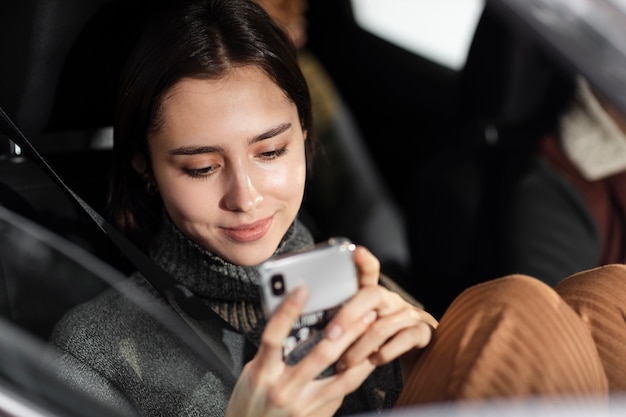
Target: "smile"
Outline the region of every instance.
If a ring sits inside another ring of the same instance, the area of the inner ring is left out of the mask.
[[[256,241],[265,236],[272,223],[272,217],[268,217],[268,218],[252,223],[231,228],[222,228],[222,229],[226,236],[235,241],[241,243],[247,243]]]

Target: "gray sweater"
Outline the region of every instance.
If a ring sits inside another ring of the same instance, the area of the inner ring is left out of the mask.
[[[265,322],[259,296],[255,269],[233,265],[211,254],[186,238],[167,220],[155,240],[151,256],[162,267],[224,319],[229,324],[201,323],[194,332],[138,273],[116,288],[111,288],[93,300],[74,309],[57,325],[50,343],[59,350],[58,358],[52,365],[59,376],[78,389],[130,415],[163,416],[223,416],[234,382],[244,363],[254,355]],[[401,386],[399,367],[394,363],[379,369],[354,393],[347,397],[337,415],[344,415],[387,408],[395,402]],[[297,221],[287,233],[277,253],[287,252],[311,244],[312,240],[307,230]],[[220,357],[212,356],[197,336],[198,332],[216,346]]]

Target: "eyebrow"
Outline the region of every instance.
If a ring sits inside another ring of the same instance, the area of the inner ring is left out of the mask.
[[[216,146],[186,146],[184,147],[176,148],[169,151],[169,155],[194,155],[208,153],[218,152],[224,148]]]
[[[252,137],[249,141],[250,144],[277,136],[289,129],[293,125],[289,122],[280,124],[272,129],[268,130],[268,131]]]
[[[219,146],[185,146],[177,148],[168,151],[170,155],[193,155],[223,151],[223,147]],[[277,136],[291,128],[292,124],[290,123],[283,123],[265,132],[254,136],[248,140],[249,144],[272,138]]]

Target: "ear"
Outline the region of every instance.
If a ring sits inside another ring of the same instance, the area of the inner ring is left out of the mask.
[[[136,151],[132,158],[131,163],[133,168],[141,177],[147,184],[154,184],[155,182],[153,175],[149,167],[145,157],[142,153]]]
[[[133,168],[138,174],[142,175],[146,174],[147,166],[146,160],[144,156],[139,152],[135,152],[132,158],[131,163],[131,164]]]

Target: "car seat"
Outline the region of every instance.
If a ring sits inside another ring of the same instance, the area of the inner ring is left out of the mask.
[[[505,208],[513,186],[529,164],[542,133],[549,129],[571,92],[571,77],[565,69],[549,58],[541,46],[529,35],[517,30],[502,18],[491,2],[487,1],[470,47],[466,63],[460,74],[458,89],[458,107],[453,122],[457,127],[446,144],[433,154],[416,176],[414,198],[410,208],[409,224],[412,258],[422,277],[407,289],[416,294],[434,314],[441,315],[452,300],[468,286],[512,272],[503,268],[500,247],[500,215]]]
[[[114,71],[119,71],[119,61],[129,49],[123,35],[133,26],[130,21],[118,19],[115,26],[106,17],[107,7],[113,0],[10,0],[2,3],[0,17],[0,54],[8,58],[0,70],[0,105],[64,180],[98,211],[103,207],[106,187],[106,177],[110,163],[112,138],[111,121],[116,79]],[[37,166],[5,137],[0,137],[2,153],[0,157],[0,203],[77,242],[110,261],[121,260],[92,223]],[[131,13],[124,15],[128,19],[132,19]]]
[[[118,76],[140,28],[146,2],[119,0],[5,0],[0,7],[0,56],[7,57],[0,69],[0,105],[69,186],[96,210],[102,212],[105,202],[108,171],[112,154],[112,118]],[[0,137],[0,204],[36,222],[77,243],[123,272],[130,272],[130,265],[108,239],[93,223],[42,171],[27,155],[22,155],[7,137]],[[386,249],[384,264],[405,266],[408,261],[408,246],[405,236],[370,232],[399,229],[404,232],[402,220],[393,209],[384,211],[384,215],[371,215],[359,225],[349,221],[368,211],[369,206],[356,207],[359,213],[341,211],[331,206],[309,212],[304,206],[303,217],[315,231],[332,230],[333,234],[355,235],[358,243]],[[336,171],[342,178],[330,178],[331,184],[340,183],[344,198],[348,200],[354,191],[355,201],[363,201],[375,208],[394,206],[387,195],[378,191],[377,173],[357,160],[362,154],[355,136],[351,136],[350,119],[340,117],[337,127],[348,131],[346,142],[336,146],[347,166],[360,168],[352,176]],[[350,225],[343,229],[335,225]],[[314,192],[324,193],[323,187]]]
[[[0,4],[0,54],[5,57],[0,73],[0,105],[66,183],[96,209],[101,210],[104,204],[107,174],[110,164],[112,138],[110,120],[114,77],[104,76],[115,61],[110,58],[112,52],[123,54],[125,49],[113,50],[120,39],[112,26],[97,33],[87,33],[86,26],[110,0],[9,0]],[[82,210],[56,185],[40,167],[5,136],[0,135],[0,204],[70,240],[121,270],[125,270],[129,265],[117,249]],[[24,264],[21,270],[6,257],[0,265],[0,298],[2,315],[45,338],[60,314],[76,300],[89,298],[105,288],[104,282],[88,285],[77,275],[47,286],[33,285],[33,269]],[[45,298],[61,291],[50,291],[54,285],[64,287],[68,297]],[[108,41],[111,49],[104,51],[102,47]],[[51,272],[41,269],[38,274]]]

